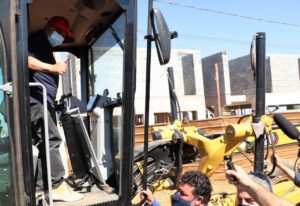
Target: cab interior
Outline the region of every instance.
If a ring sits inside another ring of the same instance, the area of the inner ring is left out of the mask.
[[[112,23],[123,11],[119,3],[114,0],[43,0],[33,0],[33,2],[29,4],[29,33],[35,32],[41,29],[43,29],[49,19],[54,16],[63,16],[69,20],[70,28],[74,35],[74,38],[67,39],[61,47],[76,47],[88,45],[91,45]]]
[[[113,0],[33,0],[32,3],[28,4],[28,33],[32,33],[44,28],[49,19],[54,16],[62,16],[69,20],[70,29],[74,35],[74,38],[66,38],[63,44],[55,49],[55,51],[75,51],[75,56],[77,47],[82,52],[82,47],[86,47],[90,49],[93,48],[93,44],[98,40],[101,35],[109,29],[119,17],[123,14],[124,10],[117,1]],[[71,205],[92,205],[102,203],[104,206],[106,201],[107,202],[118,199],[117,194],[108,194],[98,188],[94,188],[90,191],[85,193],[85,198],[82,200],[75,203],[71,202],[70,203],[64,202],[55,202],[54,205],[62,206]],[[81,68],[85,73],[86,75],[91,74],[93,75],[93,71],[89,71],[88,65],[81,63]],[[86,88],[90,86],[88,81],[85,80],[84,84]],[[89,94],[85,94],[83,98],[88,98]],[[89,66],[95,62],[92,59]],[[82,57],[81,55],[76,57]]]

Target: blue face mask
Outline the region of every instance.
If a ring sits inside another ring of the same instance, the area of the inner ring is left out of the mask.
[[[52,34],[48,36],[49,43],[50,43],[52,47],[54,47],[58,46],[62,44],[64,40],[64,37],[59,34],[58,32],[54,31],[51,33]]]
[[[178,192],[177,192],[171,196],[172,206],[190,206],[191,201],[188,201],[181,198]]]

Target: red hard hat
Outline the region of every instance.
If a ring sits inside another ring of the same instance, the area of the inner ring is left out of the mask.
[[[73,33],[69,30],[69,22],[66,18],[59,16],[55,16],[53,17],[49,20],[47,24],[53,26],[53,27],[65,32],[66,32],[67,36],[70,37],[74,37]]]

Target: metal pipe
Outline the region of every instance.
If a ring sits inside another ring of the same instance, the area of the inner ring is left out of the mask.
[[[222,116],[221,101],[220,90],[219,75],[219,68],[217,62],[214,66],[215,70],[215,76],[216,86],[217,102],[217,107],[218,113],[217,111],[217,116]]]
[[[149,113],[150,93],[150,89],[151,69],[151,57],[152,37],[152,32],[150,16],[150,12],[152,11],[153,5],[153,0],[149,0],[148,7],[148,25],[147,36],[145,37],[147,40],[147,51],[146,72],[146,78],[145,99],[145,114],[144,135],[144,162],[143,160],[144,172],[142,181],[143,183],[143,189],[146,190],[147,188],[147,173],[148,173],[147,169],[148,149],[148,137],[149,117]]]
[[[168,75],[169,94],[170,98],[171,116],[171,122],[173,122],[178,119],[177,112],[176,101],[176,97],[174,95],[175,87],[174,80],[173,69],[172,67],[168,67],[167,69]]]
[[[100,170],[98,161],[97,157],[93,148],[89,137],[88,132],[81,116],[79,108],[78,107],[73,110],[70,110],[68,111],[71,115],[73,111],[75,114],[75,115],[79,121],[81,127],[83,131],[85,141],[91,155],[91,158],[94,165],[94,167],[96,171],[96,177],[100,182],[102,186],[108,186],[103,178]]]
[[[134,111],[136,83],[136,50],[137,28],[137,0],[124,1],[118,0],[120,2],[128,2],[126,14],[125,33],[124,47],[123,78],[123,90],[125,94],[122,98],[122,104],[123,102],[122,111],[122,131],[123,137],[121,143],[121,152],[120,181],[118,206],[126,206],[131,205],[131,196],[133,189],[133,167],[134,163],[133,159],[134,143],[134,116],[135,112]]]
[[[49,148],[49,137],[48,120],[48,116],[47,97],[47,92],[46,88],[43,84],[39,83],[31,82],[29,84],[30,87],[41,87],[43,91],[43,102],[44,116],[44,120],[45,138],[45,147],[46,159],[47,175],[48,193],[49,202],[49,206],[52,206],[53,204],[52,188],[51,171],[50,153]]]
[[[256,34],[256,113],[253,119],[253,123],[259,123],[261,116],[265,114],[265,63],[266,55],[265,42],[266,40],[264,31]],[[254,170],[256,171],[263,172],[264,164],[264,144],[265,134],[261,134],[256,138],[255,145],[255,155],[254,159],[255,161]]]

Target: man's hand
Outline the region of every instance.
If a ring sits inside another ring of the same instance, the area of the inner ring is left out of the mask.
[[[274,154],[273,154],[270,159],[271,159],[272,164],[277,164],[275,165],[281,168],[283,163],[281,159],[278,155]]]
[[[59,74],[61,75],[65,73],[67,69],[67,64],[63,62],[57,62],[57,63],[53,65],[53,70],[52,68],[53,73]]]
[[[67,64],[61,61],[55,64],[49,64],[41,61],[31,56],[29,56],[28,59],[28,66],[31,70],[45,72],[57,74],[59,74],[61,75],[65,73],[67,69]]]
[[[249,184],[253,183],[253,182],[249,177],[247,173],[240,167],[237,165],[235,165],[235,170],[226,170],[226,177],[229,181],[229,183],[234,184],[236,187],[245,188],[249,186]],[[233,180],[232,176],[235,177],[235,180]]]
[[[146,190],[141,191],[140,195],[141,199],[145,199],[146,197],[146,203],[149,205],[151,205],[154,200],[154,197],[152,192],[148,189]]]
[[[296,175],[294,170],[286,165],[286,163],[277,155],[275,154],[271,156],[271,161],[274,165],[274,162],[278,168],[283,171],[290,180],[293,181],[295,180],[295,175]]]
[[[237,188],[243,191],[245,191],[259,204],[257,205],[272,206],[292,206],[293,204],[282,198],[275,195],[260,185],[254,182],[242,168],[236,165],[235,166],[236,171],[234,170],[227,170],[226,172],[226,176],[230,183],[236,185]],[[231,181],[230,176],[232,176],[236,177],[236,181]]]

